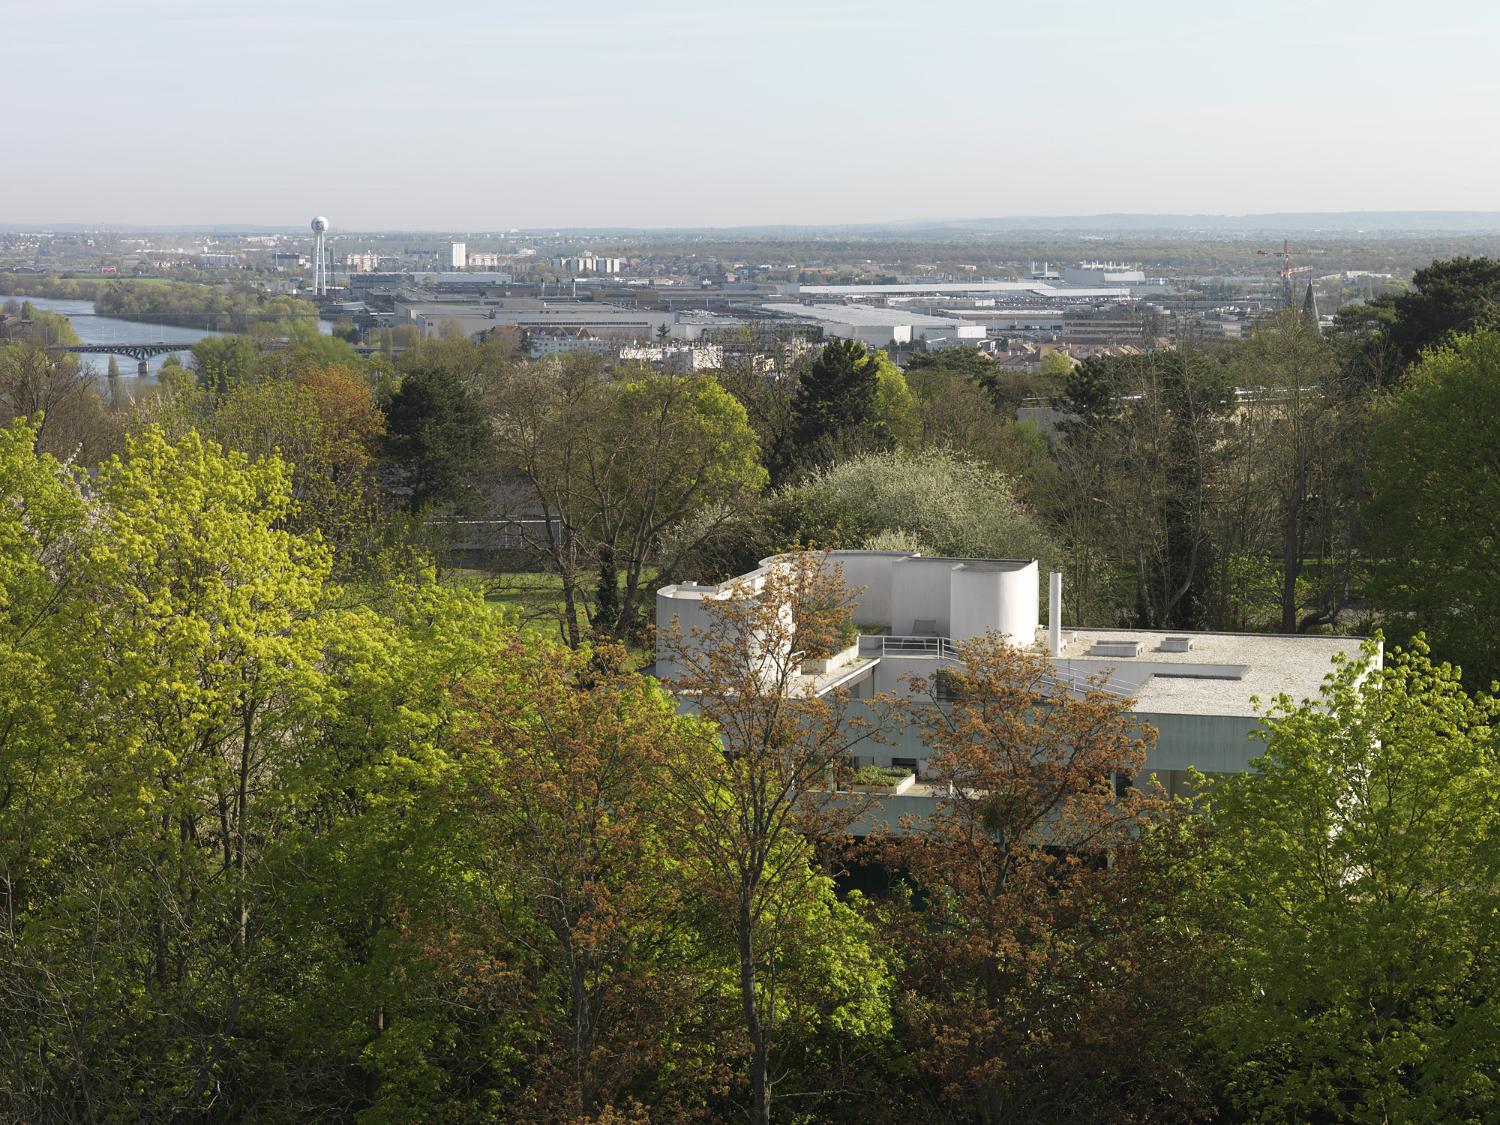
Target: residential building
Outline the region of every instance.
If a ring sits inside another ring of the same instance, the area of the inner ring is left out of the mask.
[[[554,355],[573,352],[584,352],[613,360],[619,349],[619,344],[597,337],[583,329],[531,329],[525,333],[525,351],[529,358],[539,359]]]
[[[702,343],[695,345],[633,345],[620,348],[618,355],[620,360],[633,360],[661,365],[665,370],[683,373],[704,370],[718,370],[724,366],[724,349],[720,344]]]
[[[1171,795],[1190,791],[1190,769],[1209,775],[1246,772],[1263,747],[1251,736],[1262,727],[1261,706],[1284,695],[1295,701],[1315,698],[1335,659],[1358,659],[1364,640],[1349,636],[1252,634],[1061,627],[1061,575],[1054,571],[1049,586],[1047,622],[1041,622],[1041,576],[1037,561],[930,557],[907,552],[835,551],[826,556],[827,565],[837,565],[855,604],[852,618],[861,635],[847,649],[805,672],[796,689],[814,695],[845,691],[858,710],[876,695],[912,695],[912,680],[934,682],[941,670],[961,663],[961,642],[993,634],[1051,661],[1050,690],[1078,693],[1097,688],[1131,702],[1135,721],[1157,732],[1138,783],[1154,775]],[[712,622],[711,602],[733,596],[754,596],[772,567],[788,565],[784,557],[771,557],[754,571],[715,586],[683,582],[658,591],[656,674],[669,681],[679,670],[672,638],[703,636]],[[885,735],[885,742],[860,757],[857,764],[906,766],[918,779],[863,826],[867,832],[880,821],[894,827],[902,815],[931,813],[942,796],[921,782],[930,757],[917,724]]]
[[[620,272],[622,267],[622,260],[617,257],[598,257],[591,254],[577,256],[553,258],[550,263],[556,268],[567,273],[583,273],[616,274]]]
[[[464,242],[455,241],[450,243],[450,268],[458,272],[466,269],[468,265],[466,246]]]

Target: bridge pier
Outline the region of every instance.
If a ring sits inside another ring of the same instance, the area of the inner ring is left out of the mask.
[[[147,377],[148,373],[148,365],[147,360],[143,358],[138,361],[138,376],[143,379]]]

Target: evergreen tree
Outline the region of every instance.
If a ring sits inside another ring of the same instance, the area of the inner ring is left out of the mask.
[[[831,463],[847,454],[890,448],[891,438],[878,410],[879,366],[862,343],[850,340],[834,340],[825,345],[816,360],[802,373],[793,405],[794,421],[791,448],[784,454],[783,473],[794,467],[815,467]]]
[[[410,371],[385,406],[387,434],[384,442],[388,458],[396,466],[408,490],[407,506],[414,511],[435,503],[452,503],[460,497],[466,471],[483,447],[488,435],[485,420],[471,393],[451,370],[441,366]]]

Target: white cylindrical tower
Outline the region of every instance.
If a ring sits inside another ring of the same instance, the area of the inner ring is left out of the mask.
[[[330,224],[325,216],[315,216],[310,225],[314,236],[314,275],[313,284],[315,297],[325,295],[327,290],[326,246],[325,237]]]

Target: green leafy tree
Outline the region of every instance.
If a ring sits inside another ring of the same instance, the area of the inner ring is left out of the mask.
[[[223,395],[234,388],[251,381],[255,375],[256,355],[255,347],[247,336],[207,336],[192,346],[193,365],[200,388]]]
[[[889,1034],[888,970],[865,944],[852,939],[863,929],[851,907],[839,903],[813,844],[840,840],[863,811],[857,799],[828,801],[829,786],[851,774],[851,753],[880,727],[881,711],[856,716],[842,691],[816,696],[799,688],[803,653],[832,650],[852,604],[838,569],[813,553],[801,552],[777,559],[756,589],[740,588],[729,597],[704,601],[709,620],[703,629],[686,632],[675,622],[659,622],[670,664],[668,686],[711,726],[706,752],[680,758],[665,782],[668,829],[676,852],[700,877],[694,893],[727,952],[750,1121],[766,1125],[778,1094],[799,1093],[788,1078],[818,1072],[807,1052],[821,1027],[844,1033],[844,1057],[876,1050]],[[828,972],[843,959],[842,971]]]
[[[409,371],[384,406],[386,433],[384,451],[405,493],[407,507],[414,512],[435,504],[455,504],[476,483],[471,479],[489,439],[489,429],[473,393],[461,378],[448,367],[438,366]]]
[[[880,422],[898,450],[907,451],[915,448],[920,434],[920,425],[916,400],[901,369],[894,364],[883,349],[871,354],[869,362],[873,365],[877,382],[875,400],[876,411]]]
[[[918,372],[941,371],[966,377],[978,383],[994,373],[996,364],[976,346],[967,345],[928,352],[918,352],[909,359],[906,366],[908,376]]]
[[[7,1006],[0,1022],[0,1095],[21,1118],[51,1120],[220,1115],[228,1106],[293,1121],[315,1108],[368,1103],[383,1077],[372,1060],[398,1054],[384,1038],[412,1010],[381,958],[395,924],[390,894],[413,795],[439,775],[443,689],[493,638],[497,619],[480,603],[414,579],[389,596],[370,589],[356,608],[328,580],[328,551],[285,530],[290,472],[281,460],[229,454],[191,434],[175,441],[148,429],[90,479],[33,450],[33,426],[21,423],[0,434],[0,481],[18,502],[0,512],[0,784],[0,992]]]
[[[339,365],[303,368],[294,380],[276,378],[240,387],[217,400],[203,427],[227,446],[253,456],[278,455],[290,464],[293,505],[287,516],[287,527],[299,534],[319,533],[334,550],[335,565],[342,574],[354,573],[377,549],[380,531],[376,462],[384,421],[368,384],[356,370]]]
[[[1369,467],[1369,498],[1364,520],[1371,573],[1367,594],[1398,634],[1425,630],[1439,655],[1462,665],[1471,685],[1486,685],[1500,674],[1494,639],[1500,620],[1500,580],[1490,566],[1500,534],[1500,475],[1494,466],[1494,435],[1500,423],[1500,331],[1482,330],[1426,355],[1400,387],[1376,405],[1368,441],[1380,452]]]
[[[696,543],[749,504],[763,487],[767,476],[758,459],[758,442],[742,405],[711,377],[642,374],[607,380],[593,364],[560,361],[525,366],[490,397],[501,460],[524,478],[537,505],[554,518],[527,546],[564,584],[563,638],[575,648],[583,639],[576,620],[584,607],[595,630],[625,641],[635,637],[643,618],[642,602],[652,567],[673,572]],[[589,569],[597,576],[591,604],[584,581]],[[697,529],[696,537],[671,534],[687,526]]]
[[[1495,701],[1465,694],[1453,667],[1433,665],[1419,640],[1409,652],[1397,652],[1384,668],[1372,665],[1375,651],[1336,667],[1317,702],[1276,701],[1267,715],[1257,772],[1224,779],[1208,790],[1207,811],[1215,849],[1205,890],[1226,913],[1224,971],[1232,998],[1210,1014],[1213,1037],[1226,1065],[1225,1092],[1251,1119],[1371,1122],[1485,1121],[1500,1113],[1494,1076],[1500,1066],[1500,965],[1493,954],[1500,935],[1500,821],[1496,813]]]
[[[909,457],[890,453],[867,453],[821,471],[776,498],[773,507],[782,539],[864,546],[883,534],[905,536],[913,546],[932,553],[958,556],[1050,558],[1055,550],[1044,527],[1027,505],[1017,499],[1013,479],[983,464],[943,450],[929,450]]]

